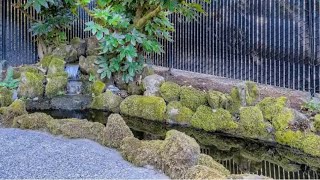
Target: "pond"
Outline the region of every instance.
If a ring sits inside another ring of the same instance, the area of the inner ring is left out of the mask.
[[[276,179],[320,179],[320,158],[312,157],[297,150],[285,146],[258,141],[251,140],[233,137],[229,135],[221,133],[211,133],[186,127],[172,125],[135,118],[129,117],[124,117],[127,124],[131,129],[137,138],[147,140],[164,139],[167,131],[174,129],[184,132],[197,140],[201,147],[201,152],[209,155],[222,164],[233,174],[238,174],[249,173],[262,175]],[[49,111],[41,111],[59,119],[70,118],[87,119],[90,121],[98,122],[105,124],[110,113],[99,111],[77,111],[55,110]]]

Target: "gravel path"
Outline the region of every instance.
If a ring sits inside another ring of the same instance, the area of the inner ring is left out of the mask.
[[[92,178],[109,179],[113,178],[122,179],[168,179],[168,177],[163,174],[151,169],[136,167],[124,160],[116,150],[104,147],[92,141],[83,139],[72,140],[53,136],[45,133],[32,131],[27,131],[16,129],[0,129],[0,179],[5,179],[20,178],[18,179],[53,178]]]

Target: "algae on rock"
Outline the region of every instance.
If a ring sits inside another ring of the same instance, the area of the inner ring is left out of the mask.
[[[237,123],[233,120],[233,118],[229,111],[222,109],[213,110],[209,107],[205,106],[200,106],[197,110],[193,116],[191,121],[191,125],[196,128],[203,129],[206,131],[214,131],[218,130],[225,131],[236,129],[238,127]]]
[[[111,114],[108,118],[105,131],[105,140],[104,144],[108,146],[116,148],[120,148],[120,146],[122,142],[123,139],[130,137],[134,137],[134,136],[130,129],[126,124],[122,117],[118,114]]]
[[[114,112],[116,112],[116,113],[120,111],[120,103],[124,100],[119,96],[114,94],[109,90],[106,91],[106,92],[94,97],[91,105],[90,106],[92,109],[103,110]]]
[[[160,89],[160,93],[163,98],[164,98],[166,102],[177,101],[178,101],[180,97],[181,87],[177,84],[173,82],[165,82],[161,85]]]
[[[133,95],[128,97],[123,101],[122,102],[120,106],[120,112],[125,115],[142,118],[150,120],[161,121],[165,121],[166,104],[163,98],[158,97],[154,96],[143,96]]]
[[[167,112],[166,110],[168,120],[182,124],[190,124],[191,122],[192,117],[194,113],[193,111],[186,107],[181,104],[180,102],[176,101],[172,101],[168,104],[167,108]]]
[[[9,105],[13,102],[12,95],[13,97],[13,92],[10,90],[4,87],[0,87],[0,107],[10,106]]]
[[[207,102],[206,93],[202,91],[196,89],[192,87],[183,86],[182,88],[181,86],[180,98],[181,104],[189,108],[194,111],[196,111],[199,106],[203,105],[207,105]]]

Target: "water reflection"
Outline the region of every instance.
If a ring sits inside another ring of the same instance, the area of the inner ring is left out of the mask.
[[[163,123],[128,117],[124,117],[127,124],[131,129],[137,138],[147,140],[164,139],[167,131],[173,129],[179,130],[196,139],[201,146],[201,152],[209,155],[222,164],[234,174],[252,173],[266,176],[277,179],[320,179],[320,158],[311,157],[297,150],[294,150],[288,147],[274,144],[237,138],[217,133],[208,133],[204,131],[196,130],[188,127],[174,126]],[[104,124],[106,124],[107,117],[111,113],[99,111],[63,111],[49,111],[45,112],[56,118],[73,118],[86,119]]]

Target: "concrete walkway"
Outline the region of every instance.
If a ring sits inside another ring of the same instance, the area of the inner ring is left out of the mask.
[[[62,179],[71,178],[91,178],[110,179],[114,178],[121,179],[169,179],[164,174],[151,169],[136,167],[124,160],[116,150],[104,147],[92,141],[83,139],[72,140],[54,136],[45,133],[33,131],[28,131],[16,129],[0,129],[0,179],[11,179],[15,178],[24,179],[49,178],[49,179],[56,178]]]

